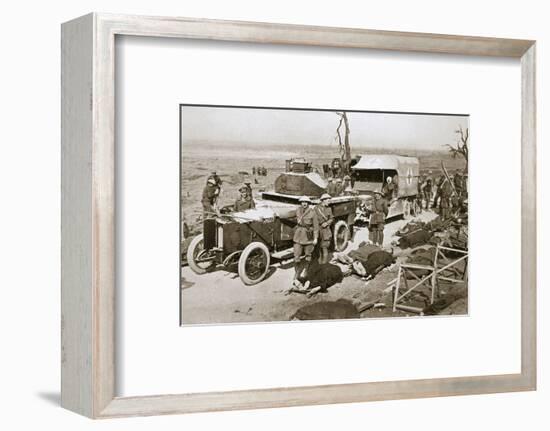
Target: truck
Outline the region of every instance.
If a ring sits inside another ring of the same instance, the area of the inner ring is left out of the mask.
[[[389,209],[388,218],[399,216],[407,217],[412,214],[417,214],[420,210],[417,199],[419,175],[419,160],[415,157],[389,154],[369,154],[359,156],[356,161],[351,167],[351,174],[353,189],[361,201],[362,214],[358,215],[360,219],[366,219],[375,192],[382,192],[389,176],[397,185],[397,193],[389,199]]]

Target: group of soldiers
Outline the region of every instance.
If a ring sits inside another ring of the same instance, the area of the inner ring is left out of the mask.
[[[327,187],[327,194],[331,197],[343,196],[348,195],[353,195],[353,186],[351,177],[348,175],[346,175],[342,178],[337,178],[329,177]]]
[[[253,175],[263,176],[267,176],[267,168],[260,166],[257,167],[253,165],[252,170]]]
[[[418,182],[418,194],[420,206],[427,209],[432,208],[439,209],[440,216],[445,220],[457,209],[462,207],[467,197],[467,179],[458,169],[453,176],[448,178],[442,174],[434,181],[431,169],[427,175],[421,175]],[[425,203],[425,208],[423,204],[422,197]]]
[[[312,260],[313,251],[318,244],[320,247],[320,253],[319,264],[328,263],[329,257],[329,249],[332,237],[332,231],[331,227],[334,222],[334,218],[332,210],[329,205],[331,196],[325,192],[320,198],[320,204],[314,205],[310,198],[306,196],[302,196],[299,200],[300,205],[296,211],[296,221],[297,223],[293,238],[293,245],[295,268],[295,283],[298,283],[297,278],[307,278],[307,270]]]

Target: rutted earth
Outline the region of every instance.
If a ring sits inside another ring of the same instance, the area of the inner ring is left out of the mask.
[[[286,321],[296,318],[301,320],[310,319],[404,316],[409,315],[401,311],[391,312],[391,298],[387,284],[396,277],[397,263],[386,269],[368,282],[354,275],[345,277],[342,283],[330,287],[326,292],[317,294],[310,298],[300,293],[284,294],[293,281],[294,269],[292,260],[272,265],[266,279],[254,286],[247,286],[242,283],[236,272],[230,272],[222,268],[203,275],[197,275],[188,267],[182,268],[181,306],[183,324],[197,324]],[[397,238],[396,232],[411,220],[431,221],[438,216],[433,211],[425,211],[416,218],[407,220],[398,219],[387,224],[385,228],[384,248],[391,247],[391,242]],[[351,251],[368,239],[368,230],[364,228],[357,228],[354,237],[346,251]],[[463,298],[439,314],[467,314],[467,299]],[[356,310],[358,306],[373,301],[382,303],[386,302],[386,306],[371,308],[361,313]],[[394,248],[399,261],[411,251]]]

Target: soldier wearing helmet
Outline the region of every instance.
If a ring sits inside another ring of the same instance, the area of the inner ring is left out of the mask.
[[[331,197],[337,196],[337,186],[332,177],[331,177],[328,179],[327,192]]]
[[[344,190],[342,180],[341,178],[337,178],[336,183],[335,192],[336,190],[336,196],[341,196]]]
[[[240,196],[235,202],[234,207],[234,211],[237,212],[255,208],[255,203],[249,192],[249,187],[245,184],[239,188]]]
[[[310,198],[306,196],[302,196],[299,200],[300,204],[296,211],[296,227],[293,239],[294,247],[295,276],[294,281],[299,283],[298,277],[304,278],[307,274],[307,268],[312,259],[312,255],[314,248],[318,241],[319,235],[319,223],[317,215],[315,211],[311,206],[311,202]]]
[[[374,195],[374,201],[372,205],[372,210],[369,221],[369,239],[375,244],[382,246],[384,238],[384,232],[385,220],[389,211],[387,202],[381,191],[376,191]]]
[[[325,192],[320,198],[321,202],[315,209],[317,215],[320,228],[319,235],[320,239],[321,255],[319,261],[320,264],[328,263],[328,250],[330,246],[332,235],[331,226],[334,222],[334,218],[332,210],[329,205],[331,196]]]
[[[215,206],[217,200],[220,192],[220,190],[216,183],[216,179],[209,177],[205,186],[203,190],[201,202],[203,207],[203,217],[204,219],[213,217],[216,213]]]
[[[343,187],[342,185],[343,191],[344,191],[349,188],[351,188],[351,178],[349,175],[345,175],[343,179]]]

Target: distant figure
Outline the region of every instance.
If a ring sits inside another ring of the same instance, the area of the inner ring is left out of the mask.
[[[332,177],[329,177],[328,182],[327,189],[327,193],[332,197],[334,197],[338,195],[337,192],[337,186]]]
[[[207,183],[203,190],[201,202],[203,207],[203,219],[211,218],[215,216],[216,214],[215,206],[220,190],[216,183],[215,178],[208,178]]]
[[[244,185],[239,188],[240,196],[235,202],[234,207],[234,211],[237,212],[244,211],[248,209],[252,209],[255,208],[255,203],[250,194],[249,195],[249,191],[248,186]]]
[[[255,175],[256,175],[256,169],[253,165],[252,170],[252,174]]]
[[[376,191],[374,194],[374,199],[373,206],[369,221],[369,239],[375,244],[382,246],[384,238],[384,232],[385,220],[387,216],[389,211],[387,202],[380,191]]]

